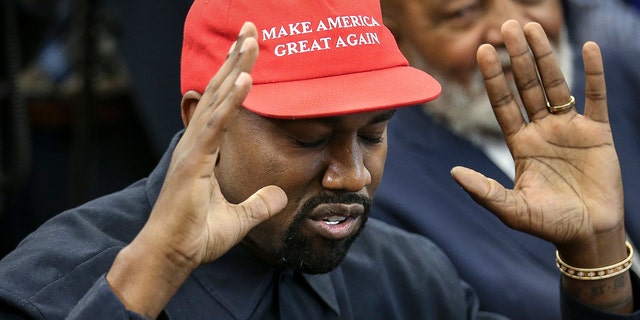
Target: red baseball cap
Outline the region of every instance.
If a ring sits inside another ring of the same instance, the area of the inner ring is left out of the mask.
[[[211,79],[224,62],[229,49],[245,21],[253,21],[258,31],[259,56],[252,70],[253,86],[243,103],[244,107],[263,116],[279,118],[303,118],[333,116],[413,105],[433,100],[440,94],[441,86],[435,79],[426,73],[410,66],[399,50],[391,32],[384,26],[378,0],[281,0],[271,1],[195,0],[186,18],[181,66],[181,94],[191,90],[202,93]]]

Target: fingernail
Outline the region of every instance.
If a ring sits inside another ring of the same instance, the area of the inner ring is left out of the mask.
[[[243,77],[243,73],[240,73],[235,81],[235,86],[242,86],[246,81],[244,75]]]
[[[243,41],[242,44],[242,45],[239,52],[240,54],[244,53],[247,49],[248,43],[247,45],[247,41]]]
[[[245,30],[247,27],[247,23],[245,22],[242,26],[239,33],[237,38],[238,40],[238,41],[243,38],[246,30]]]

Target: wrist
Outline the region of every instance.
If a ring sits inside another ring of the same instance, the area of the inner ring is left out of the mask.
[[[561,263],[557,261],[562,275],[562,284],[568,294],[585,304],[597,309],[618,313],[625,313],[633,311],[634,300],[629,270],[631,263],[633,251],[632,246],[627,246],[623,227],[622,230],[592,236],[588,241],[572,244],[558,245],[557,258],[560,258]],[[573,273],[561,268],[567,268],[574,269]],[[576,274],[582,270],[583,274]],[[599,273],[605,272],[601,277]],[[574,276],[570,273],[578,275]]]
[[[628,255],[626,236],[623,226],[614,230],[593,235],[583,241],[576,241],[556,245],[559,257],[567,264],[579,268],[599,268],[616,264],[624,260]]]
[[[615,277],[627,271],[631,268],[634,251],[632,246],[627,240],[626,244],[627,252],[627,257],[623,260],[614,264],[595,268],[586,268],[574,267],[563,261],[558,251],[556,251],[556,264],[562,274],[567,277],[579,280],[601,280]]]
[[[171,298],[193,270],[178,266],[162,253],[158,253],[147,247],[141,246],[135,241],[121,250],[116,257],[106,277],[108,283],[115,294],[128,309],[144,316],[153,318],[157,317]]]

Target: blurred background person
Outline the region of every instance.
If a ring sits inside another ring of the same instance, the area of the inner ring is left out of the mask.
[[[640,188],[640,109],[638,103],[640,96],[640,66],[635,60],[639,53],[634,26],[638,24],[637,15],[614,15],[628,9],[627,4],[617,1],[575,0],[571,1],[549,0],[526,1],[517,0],[381,0],[385,22],[395,35],[401,49],[412,65],[426,70],[442,83],[443,91],[440,98],[425,105],[399,110],[389,126],[388,133],[389,148],[384,177],[378,192],[372,215],[413,232],[422,234],[433,240],[446,251],[465,280],[478,290],[482,307],[518,319],[560,319],[559,288],[552,285],[560,276],[554,263],[555,249],[533,237],[507,228],[497,218],[478,208],[452,180],[448,172],[455,165],[467,166],[486,173],[505,185],[513,186],[514,165],[486,96],[482,77],[477,68],[475,53],[480,44],[489,43],[498,48],[507,74],[510,68],[508,55],[500,37],[500,26],[507,19],[516,19],[523,23],[534,20],[542,25],[551,41],[560,64],[576,99],[576,107],[583,111],[584,81],[580,49],[586,39],[600,42],[603,51],[613,134],[621,162],[624,182],[627,231],[634,243],[640,243],[640,199],[637,195]],[[598,33],[586,34],[582,31],[597,29]],[[424,190],[430,190],[429,196],[425,197]],[[627,34],[626,38],[611,35]],[[609,20],[597,20],[597,15]]]
[[[97,0],[6,0],[0,7],[0,48],[0,100],[2,105],[0,119],[0,258],[12,250],[21,239],[56,213],[96,197],[122,188],[145,175],[159,158],[174,132],[182,127],[175,107],[180,101],[179,80],[179,61],[183,22],[191,0],[158,3],[149,1]]]

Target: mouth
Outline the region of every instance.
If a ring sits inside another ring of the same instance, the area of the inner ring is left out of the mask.
[[[308,217],[306,224],[310,231],[326,239],[337,240],[345,238],[356,232],[364,212],[364,207],[360,204],[348,204],[326,203],[320,205],[315,208]]]

